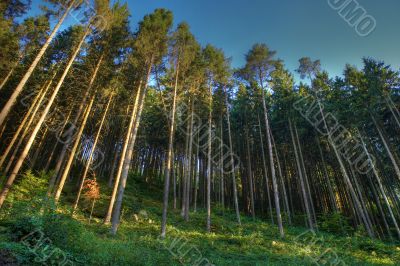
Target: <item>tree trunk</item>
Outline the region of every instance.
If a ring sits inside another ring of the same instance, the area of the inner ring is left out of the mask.
[[[19,83],[9,99],[3,108],[0,114],[0,126],[3,124],[5,119],[9,113],[12,107],[15,103],[18,97],[26,83],[35,69],[40,60],[46,51],[51,42],[55,36],[58,30],[72,8],[75,1],[71,0],[67,8],[62,16],[58,22],[53,29],[51,33],[42,47],[34,60],[25,74],[22,79]]]
[[[262,90],[262,101],[263,105],[264,113],[266,128],[267,141],[268,149],[270,160],[270,164],[271,172],[273,187],[275,201],[275,205],[277,216],[278,225],[280,232],[281,237],[285,236],[282,223],[282,219],[281,215],[279,197],[278,186],[276,178],[274,159],[273,160],[272,143],[271,138],[270,127],[268,119],[268,114],[266,105],[265,100],[265,93],[263,87]]]
[[[147,74],[145,83],[139,101],[139,106],[137,110],[137,114],[135,119],[135,123],[133,129],[132,135],[127,152],[125,157],[122,174],[121,175],[117,199],[116,200],[112,218],[112,227],[111,232],[114,236],[116,233],[119,225],[122,203],[123,197],[128,175],[134,147],[140,123],[141,117],[142,112],[145,100],[147,85],[149,81],[153,63],[153,58],[151,58]]]
[[[361,204],[356,194],[353,186],[351,182],[348,174],[340,154],[335,144],[332,139],[332,135],[330,133],[330,129],[327,124],[325,118],[321,104],[318,98],[317,99],[318,106],[321,114],[324,125],[327,130],[328,134],[328,139],[334,151],[336,157],[339,163],[340,168],[345,182],[347,186],[346,187],[349,191],[354,202],[356,206],[355,207],[356,212],[361,218],[367,231],[368,235],[372,238],[374,238],[374,234],[371,228],[369,227],[367,218],[361,206]]]
[[[75,50],[64,71],[46,106],[29,139],[26,144],[24,149],[6,182],[0,195],[0,208],[1,208],[8,193],[10,188],[12,185],[23,163],[31,148],[35,138],[43,123],[57,95],[60,88],[63,83],[65,78],[69,71],[69,70],[73,63],[86,37],[89,33],[89,29],[88,27]]]
[[[262,156],[263,166],[264,175],[266,183],[266,187],[268,200],[269,213],[270,215],[271,223],[274,224],[274,222],[272,210],[272,204],[270,194],[270,189],[267,167],[265,155],[263,139],[261,128],[261,123],[259,118],[258,116],[259,127],[260,143]]]
[[[81,102],[76,115],[72,123],[73,126],[77,125],[80,118],[87,103],[87,101],[89,97],[91,89],[96,79],[98,72],[103,61],[104,56],[104,52],[98,60],[94,71],[84,95]],[[63,164],[65,163],[64,159],[67,154],[70,145],[70,141],[68,141],[68,142],[64,144],[63,148],[58,158],[54,173],[55,177],[53,178],[60,178],[61,173],[60,172],[63,168]],[[73,140],[72,139],[73,130],[69,130],[71,131],[66,132],[67,134],[66,138],[69,140]]]
[[[337,208],[336,198],[333,192],[333,190],[331,182],[326,168],[326,163],[323,154],[320,142],[318,138],[316,139],[319,151],[323,166],[324,175],[326,180],[327,180],[328,188],[331,200],[332,207],[337,213],[338,211],[338,206]]]
[[[303,175],[306,187],[308,199],[311,209],[311,213],[313,217],[314,220],[313,223],[317,229],[316,218],[315,210],[311,194],[311,191],[305,166],[304,161],[303,154],[301,146],[299,139],[296,123],[293,127],[294,128],[294,132],[296,137],[297,144],[299,157],[300,159],[301,167],[303,170]]]
[[[197,210],[197,203],[199,184],[200,166],[199,151],[199,147],[200,145],[199,140],[199,136],[200,132],[198,130],[197,137],[196,155],[195,157],[196,163],[196,167],[195,172],[196,170],[195,176],[194,195],[194,212],[198,211]]]
[[[228,101],[228,97],[225,86],[224,88],[225,99],[225,103],[227,110],[227,115],[228,133],[229,143],[230,163],[231,168],[230,170],[232,178],[233,193],[234,199],[235,211],[238,224],[241,225],[241,222],[239,208],[237,192],[236,178],[235,173],[235,165],[233,151],[232,137],[231,130],[230,115]]]
[[[46,94],[51,85],[53,81],[54,76],[47,84],[43,92],[42,89],[35,98],[24,118],[13,137],[11,141],[4,152],[2,157],[0,161],[0,169],[16,141],[19,137],[19,141],[17,145],[9,162],[13,161],[17,151],[22,143],[30,127],[33,122]],[[19,136],[22,130],[23,128],[24,130],[21,136]]]
[[[75,158],[76,153],[85,127],[94,102],[95,98],[95,94],[94,94],[87,108],[86,113],[83,120],[76,137],[75,138],[74,144],[71,150],[70,155],[66,164],[63,172],[61,176],[60,181],[56,190],[54,198],[56,203],[58,202],[65,184],[65,182],[68,176],[73,162]]]
[[[192,98],[191,104],[190,125],[189,137],[188,150],[188,156],[187,160],[188,160],[187,174],[186,195],[185,216],[185,221],[189,221],[189,213],[190,199],[191,183],[192,163],[192,159],[193,135],[193,131],[194,111],[194,101]]]
[[[381,129],[379,125],[373,115],[372,114],[370,115],[372,120],[373,121],[376,128],[382,141],[392,163],[398,178],[400,179],[400,169],[392,152]]]
[[[207,232],[211,232],[211,164],[212,142],[212,118],[213,104],[212,87],[210,83],[209,86],[209,106],[208,127],[208,139],[207,143],[208,148],[207,155],[207,199],[207,224],[206,229],[207,227]]]
[[[288,201],[286,189],[284,181],[284,176],[283,176],[279,158],[278,153],[277,147],[275,143],[274,136],[273,138],[272,132],[270,132],[271,134],[272,143],[274,147],[275,155],[277,163],[279,176],[281,180],[281,183],[284,196],[284,201],[288,217],[288,221],[291,226],[291,215]]]
[[[112,92],[109,98],[102,118],[97,132],[95,138],[94,142],[89,153],[87,162],[84,171],[81,181],[77,196],[73,207],[73,211],[75,211],[78,205],[80,197],[86,177],[93,159],[93,155],[97,145],[103,126],[105,119],[107,115],[110,104],[112,100],[113,95]]]
[[[220,187],[221,199],[221,203],[222,211],[224,214],[225,202],[225,196],[224,185],[225,187],[224,180],[224,173],[223,166],[224,168],[223,162],[224,158],[223,141],[223,121],[222,114],[221,112],[220,123],[220,148],[219,146],[220,152],[220,180],[221,178],[220,183],[221,189]]]
[[[253,176],[251,164],[250,155],[250,146],[249,142],[250,142],[248,134],[248,130],[246,127],[245,131],[246,137],[246,151],[247,167],[246,165],[249,182],[250,192],[250,196],[251,210],[253,221],[255,220],[255,214],[254,191]]]
[[[2,90],[5,85],[8,81],[15,69],[18,64],[18,61],[17,63],[14,67],[10,69],[8,73],[4,79],[1,83],[0,86],[0,90]]]
[[[164,192],[163,201],[162,221],[161,226],[161,238],[165,238],[166,234],[167,216],[168,203],[169,193],[170,180],[171,166],[173,158],[174,141],[175,129],[175,116],[177,101],[177,92],[179,76],[179,60],[178,60],[176,68],[175,78],[175,82],[173,96],[173,104],[171,112],[171,119],[168,149],[167,158],[167,162],[165,168]]]
[[[382,195],[386,205],[389,211],[390,216],[394,225],[399,239],[400,239],[400,229],[398,225],[397,221],[393,212],[389,201],[384,190],[384,188],[379,174],[371,157],[369,152],[361,135],[359,135],[359,137],[362,143],[363,148],[368,157],[369,160],[372,167],[373,172],[376,179],[377,180],[379,189]]]
[[[309,226],[311,231],[314,231],[314,225],[312,220],[310,208],[308,200],[309,199],[307,195],[306,189],[303,176],[303,172],[302,170],[296,142],[295,137],[293,131],[293,127],[291,119],[289,117],[289,124],[290,132],[292,140],[295,156],[298,173],[300,179],[300,183],[302,192],[303,199],[306,211]]]
[[[116,176],[115,176],[113,189],[110,201],[106,215],[104,221],[105,224],[108,224],[111,220],[114,205],[116,197],[121,176],[124,164],[124,162],[129,144],[130,138],[131,140],[132,129],[134,125],[140,98],[141,98],[142,90],[142,80],[140,80],[135,100],[134,106],[132,110],[131,116],[128,127],[126,136],[124,141],[124,145],[121,152],[120,159]]]

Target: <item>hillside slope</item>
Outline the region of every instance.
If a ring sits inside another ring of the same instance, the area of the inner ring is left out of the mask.
[[[89,222],[86,208],[71,218],[70,210],[64,207],[55,208],[40,208],[44,202],[40,196],[45,190],[43,179],[28,174],[23,182],[19,184],[9,202],[13,207],[1,213],[0,244],[0,265],[40,265],[43,261],[49,265],[83,265],[204,265],[208,263],[216,265],[318,265],[372,265],[400,265],[400,244],[392,244],[366,238],[360,235],[342,236],[326,233],[313,234],[303,227],[285,227],[286,239],[280,239],[278,228],[261,220],[253,220],[243,216],[243,226],[237,226],[234,215],[215,206],[212,217],[212,234],[205,233],[206,213],[202,210],[191,214],[189,223],[181,218],[179,210],[171,210],[169,217],[168,235],[165,240],[158,239],[160,228],[160,218],[162,209],[160,188],[144,183],[132,177],[128,186],[124,204],[123,219],[117,236],[110,236],[109,227],[102,224],[101,214],[104,210],[107,199],[107,190],[103,191],[102,198],[96,206],[93,219]],[[37,195],[28,194],[25,190],[26,186],[36,186]],[[65,201],[71,200],[66,196]]]

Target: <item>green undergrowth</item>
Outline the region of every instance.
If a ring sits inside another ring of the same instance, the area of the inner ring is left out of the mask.
[[[189,222],[185,222],[180,215],[180,211],[170,208],[168,218],[168,233],[165,239],[159,239],[160,226],[162,189],[158,186],[146,183],[134,175],[130,176],[124,199],[121,224],[116,236],[111,235],[109,226],[103,224],[102,219],[106,210],[110,192],[106,184],[101,184],[102,195],[95,207],[94,217],[89,224],[88,215],[90,202],[82,201],[78,212],[72,218],[70,207],[73,197],[74,184],[66,188],[66,192],[57,208],[53,202],[44,198],[48,176],[42,173],[36,176],[28,172],[16,185],[0,214],[0,265],[59,265],[60,261],[67,261],[72,265],[204,265],[208,262],[218,265],[286,265],[323,265],[400,265],[400,244],[383,242],[367,238],[360,232],[346,236],[329,225],[343,221],[335,221],[338,217],[324,217],[320,227],[325,231],[314,234],[301,227],[285,227],[286,238],[281,239],[277,227],[260,219],[254,221],[250,218],[242,215],[242,226],[237,225],[234,213],[213,205],[212,224],[212,233],[206,233],[206,213],[203,208],[191,213]]]

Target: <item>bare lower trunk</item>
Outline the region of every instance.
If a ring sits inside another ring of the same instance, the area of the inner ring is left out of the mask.
[[[337,212],[338,211],[338,207],[336,201],[335,195],[334,195],[332,186],[326,167],[326,165],[322,150],[320,142],[318,138],[316,139],[317,143],[323,166],[324,175],[328,185],[328,188],[330,196],[332,208]]]
[[[372,114],[370,115],[372,120],[373,121],[376,128],[382,141],[387,152],[392,163],[397,176],[400,180],[400,169],[395,158],[393,153],[392,152],[380,127],[373,115]]]
[[[231,131],[230,115],[228,101],[228,97],[225,86],[224,89],[225,99],[225,103],[227,110],[227,115],[228,133],[229,143],[230,163],[230,173],[232,177],[233,194],[234,200],[235,211],[238,224],[241,225],[241,222],[239,208],[237,192],[236,178],[235,173],[235,164],[233,152],[232,136]]]
[[[162,223],[161,224],[161,237],[165,239],[166,233],[167,218],[168,202],[169,194],[170,178],[171,168],[173,156],[173,149],[175,129],[175,116],[177,101],[177,89],[178,85],[179,67],[179,63],[177,63],[176,71],[175,76],[175,82],[173,96],[173,102],[170,119],[171,119],[170,129],[169,136],[169,140],[167,158],[167,162],[165,168],[164,192],[163,201]]]
[[[268,150],[270,161],[271,174],[272,178],[273,188],[274,193],[275,205],[277,217],[278,226],[279,228],[281,237],[285,236],[282,223],[282,219],[281,215],[279,197],[278,186],[276,178],[275,167],[273,156],[272,145],[269,121],[268,120],[268,113],[265,101],[265,96],[264,89],[262,89],[262,101],[263,105],[264,113],[266,128]]]
[[[116,176],[115,176],[113,189],[110,201],[106,215],[104,221],[106,224],[110,222],[111,221],[112,213],[115,201],[122,172],[124,164],[124,161],[131,137],[132,129],[134,125],[140,98],[141,97],[142,85],[142,79],[139,84],[135,100],[134,107],[133,107],[128,127],[126,137],[125,135],[124,145],[121,152],[120,159]]]
[[[95,138],[94,142],[89,153],[88,158],[81,181],[77,196],[73,207],[73,211],[75,211],[78,205],[85,180],[88,173],[90,167],[92,163],[94,152],[97,146],[98,141],[102,130],[105,119],[107,115],[110,104],[112,100],[113,94],[111,94],[109,98],[102,118],[97,132]]]
[[[10,69],[8,73],[1,83],[0,86],[0,90],[2,90],[5,85],[8,81],[14,71],[16,66],[14,66],[14,67]],[[18,65],[18,62],[17,63]]]
[[[369,226],[367,218],[363,210],[360,202],[357,196],[346,169],[340,154],[336,146],[336,145],[332,139],[332,136],[330,132],[331,129],[328,126],[326,122],[322,107],[320,102],[318,98],[317,101],[320,113],[321,114],[324,125],[328,133],[328,139],[334,151],[336,157],[339,163],[339,164],[343,177],[351,196],[353,199],[355,205],[355,209],[356,213],[360,216],[363,223],[368,234],[371,238],[374,238],[374,234],[372,230]]]
[[[96,200],[94,199],[92,203],[90,214],[89,221],[89,225],[91,222],[93,213]]]
[[[289,124],[290,132],[292,140],[295,156],[298,173],[300,179],[300,183],[302,192],[303,199],[306,211],[308,222],[308,224],[311,230],[314,231],[314,225],[312,219],[310,208],[308,200],[309,198],[307,195],[306,189],[303,176],[303,172],[301,168],[300,158],[299,158],[296,141],[295,142],[295,137],[293,131],[293,126],[290,118],[289,120]]]
[[[289,224],[291,224],[291,215],[288,201],[285,183],[284,180],[284,176],[283,176],[279,158],[276,144],[274,138],[271,131],[271,136],[272,142],[274,147],[275,155],[277,162],[279,176],[281,180],[281,183],[284,196],[284,201],[288,218]]]
[[[49,111],[52,106],[60,88],[63,83],[65,78],[68,73],[70,68],[76,57],[86,37],[89,32],[89,27],[80,41],[66,67],[63,74],[60,79],[49,100],[46,106],[29,139],[26,144],[24,149],[6,182],[0,195],[0,208],[1,208],[8,193],[10,188],[12,185],[23,163],[31,148],[35,138],[37,134],[45,120]]]
[[[253,176],[251,164],[250,155],[250,147],[248,134],[248,130],[246,128],[246,148],[247,170],[249,183],[250,191],[250,195],[251,211],[253,220],[255,220],[255,215],[254,196],[254,191]]]
[[[206,195],[207,201],[207,222],[206,229],[207,227],[207,232],[211,232],[211,164],[212,142],[212,112],[213,108],[212,99],[212,87],[210,83],[209,88],[209,106],[208,127],[208,139],[207,166],[207,197]]]
[[[194,194],[194,212],[198,211],[197,210],[197,202],[199,183],[200,168],[199,151],[199,145],[200,147],[199,139],[199,132],[198,130],[197,137],[196,155],[195,158],[196,162],[195,163],[196,167],[195,171],[195,175]]]
[[[299,139],[297,128],[296,124],[292,127],[294,127],[294,131],[296,138],[297,144],[300,160],[301,166],[303,170],[303,175],[306,187],[308,199],[310,204],[311,209],[311,213],[313,216],[313,221],[316,228],[317,228],[316,217],[315,210],[312,198],[311,193],[310,185],[309,185],[307,172],[305,167],[302,149]]]
[[[37,113],[41,105],[46,94],[52,83],[53,79],[46,84],[44,91],[41,90],[35,98],[24,118],[13,137],[11,141],[4,152],[0,161],[0,169],[3,164],[9,153],[13,147],[17,139],[19,138],[19,141],[14,151],[10,160],[9,159],[9,164],[15,159],[16,153],[23,141],[31,125],[36,117],[36,113]],[[24,133],[20,136],[21,131]],[[7,165],[7,172],[9,167],[8,165]]]
[[[189,222],[189,214],[190,198],[190,194],[191,188],[190,190],[191,184],[192,162],[192,158],[193,134],[194,111],[194,100],[191,101],[190,128],[189,133],[188,154],[187,175],[186,194],[185,215],[185,220]]]
[[[74,144],[71,150],[70,155],[66,164],[63,172],[61,176],[60,181],[54,195],[55,202],[58,202],[65,184],[65,182],[68,176],[73,162],[75,158],[78,147],[85,127],[93,105],[95,98],[95,94],[94,94],[87,108],[86,113],[83,120],[78,132],[75,138]]]
[[[220,152],[220,180],[221,178],[220,182],[221,204],[222,210],[224,213],[225,203],[225,196],[224,185],[225,187],[224,181],[224,177],[223,162],[224,158],[223,141],[223,122],[222,115],[221,113],[220,124],[220,148],[219,146]]]
[[[264,147],[263,138],[261,128],[261,123],[259,118],[258,117],[259,127],[260,143],[262,155],[263,167],[264,175],[266,183],[266,187],[268,200],[269,213],[270,215],[271,223],[274,224],[274,222],[272,210],[272,205],[269,187],[270,189],[268,174],[266,162]]]
[[[46,51],[51,42],[52,41],[61,25],[71,9],[75,1],[70,1],[69,5],[60,19],[53,29],[51,33],[37,55],[22,79],[19,83],[11,96],[3,108],[0,114],[0,126],[3,124],[5,119],[9,113],[12,107],[15,103],[19,95],[39,62]]]
[[[364,150],[367,155],[371,165],[372,165],[372,169],[375,177],[378,183],[379,191],[380,191],[382,195],[387,208],[388,208],[390,216],[394,225],[399,239],[400,239],[400,229],[394,214],[390,203],[387,197],[379,174],[372,159],[368,150],[362,137],[360,135],[360,139],[362,143],[363,147]]]
[[[61,173],[60,171],[64,168],[62,167],[65,163],[65,156],[67,155],[71,142],[73,138],[74,130],[74,126],[78,125],[78,122],[83,112],[89,98],[90,92],[92,88],[97,77],[97,75],[103,61],[104,55],[103,53],[98,60],[94,71],[92,76],[91,77],[87,88],[80,104],[76,115],[73,121],[72,122],[72,131],[71,128],[66,132],[64,133],[67,140],[67,141],[64,145],[62,150],[58,158],[54,173],[55,179],[60,178],[61,178]]]
[[[112,225],[111,232],[114,236],[118,229],[120,219],[122,203],[128,175],[132,158],[133,152],[134,147],[140,123],[142,111],[144,105],[147,86],[150,77],[153,61],[153,57],[150,61],[145,83],[141,95],[139,102],[139,106],[137,110],[137,114],[136,116],[131,139],[129,145],[125,158],[118,191],[118,195],[116,200],[114,209],[112,217]]]

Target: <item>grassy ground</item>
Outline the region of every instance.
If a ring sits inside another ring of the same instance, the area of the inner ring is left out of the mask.
[[[40,207],[44,202],[38,195],[44,192],[45,188],[40,179],[29,174],[14,192],[8,204],[14,206],[2,212],[0,218],[0,265],[40,265],[43,261],[49,265],[58,265],[64,258],[74,265],[204,265],[208,262],[217,265],[373,265],[400,265],[400,244],[386,243],[376,240],[371,240],[360,235],[344,236],[320,232],[315,235],[300,227],[285,227],[286,238],[280,239],[277,227],[260,220],[253,221],[246,217],[242,217],[242,227],[236,224],[234,215],[217,208],[213,209],[212,222],[212,234],[205,233],[205,211],[200,209],[197,213],[191,213],[190,222],[183,221],[178,211],[171,210],[169,214],[168,236],[165,240],[158,239],[160,229],[161,201],[162,191],[158,188],[132,179],[127,189],[124,204],[122,223],[116,236],[109,235],[109,227],[102,224],[101,216],[104,212],[109,191],[103,191],[104,195],[95,209],[95,218],[89,223],[85,207],[91,204],[82,202],[83,210],[72,219],[68,207],[60,207],[56,210],[47,211]],[[36,195],[32,195],[26,187],[35,187]],[[65,202],[73,199],[65,196]]]

